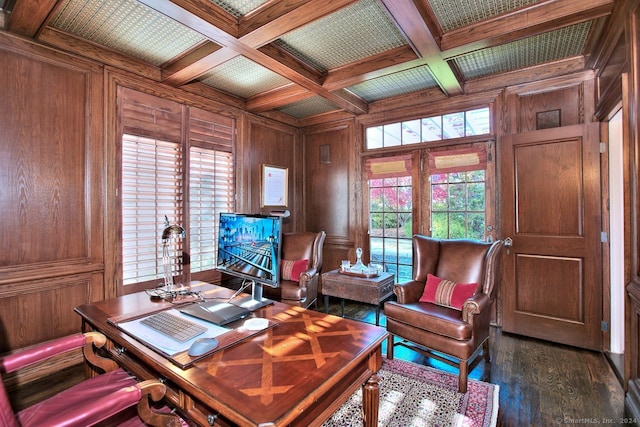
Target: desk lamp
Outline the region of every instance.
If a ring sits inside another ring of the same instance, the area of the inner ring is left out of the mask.
[[[174,291],[174,284],[172,270],[172,264],[170,250],[171,241],[186,237],[186,232],[183,227],[175,224],[171,226],[167,217],[165,214],[165,227],[162,233],[163,256],[164,286],[167,291]]]

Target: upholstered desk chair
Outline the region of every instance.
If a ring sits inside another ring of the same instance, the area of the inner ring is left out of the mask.
[[[0,377],[0,425],[5,427],[22,426],[70,426],[87,427],[117,417],[117,426],[142,426],[146,425],[141,418],[151,425],[162,426],[182,426],[182,420],[172,413],[159,413],[149,405],[149,397],[154,401],[158,401],[164,397],[166,389],[163,384],[155,380],[137,382],[134,378],[117,366],[113,360],[101,357],[94,353],[93,346],[100,348],[106,343],[105,336],[94,331],[84,334],[76,334],[26,348],[0,358],[0,373],[6,374],[81,347],[87,361],[92,365],[100,368],[106,372],[90,378],[43,401],[15,413],[12,408],[6,391]]]
[[[282,237],[280,283],[278,288],[263,287],[264,296],[289,304],[307,308],[317,303],[319,277],[322,266],[323,254],[323,247],[326,235],[324,231],[317,232],[306,232],[284,233]]]
[[[394,291],[398,301],[387,301],[384,308],[389,335],[387,349],[387,357],[392,360],[394,345],[400,345],[459,368],[459,391],[463,393],[467,391],[467,376],[480,360],[480,354],[482,349],[485,360],[489,361],[489,332],[491,316],[490,308],[497,292],[496,279],[499,266],[499,254],[504,243],[500,240],[490,243],[467,240],[442,240],[416,234],[413,238],[413,281],[394,285]],[[394,337],[400,337],[401,341],[395,342]]]

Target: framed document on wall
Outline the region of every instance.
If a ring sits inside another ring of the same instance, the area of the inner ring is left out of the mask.
[[[261,203],[261,207],[272,206],[286,207],[288,202],[287,198],[288,194],[288,168],[274,166],[263,164],[262,167],[262,182]]]

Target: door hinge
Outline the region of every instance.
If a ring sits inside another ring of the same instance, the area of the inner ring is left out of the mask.
[[[600,142],[599,147],[599,152],[602,153],[606,153],[606,143],[604,142]]]
[[[603,332],[607,332],[608,330],[608,322],[603,320],[602,322],[601,320],[601,331]]]
[[[608,233],[606,231],[602,231],[601,234],[601,242],[604,243],[608,242]]]

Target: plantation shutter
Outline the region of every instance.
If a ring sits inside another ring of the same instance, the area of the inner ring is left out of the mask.
[[[123,285],[156,280],[162,277],[161,233],[165,225],[165,214],[171,223],[181,224],[183,220],[183,155],[181,146],[183,106],[174,102],[150,95],[119,87],[118,96],[122,129],[121,166],[122,254]]]
[[[189,141],[190,145],[189,158],[189,220],[191,273],[215,268],[217,233],[220,212],[234,212],[233,157],[232,153],[234,130],[234,123],[232,119],[216,114],[192,108],[189,115]]]

